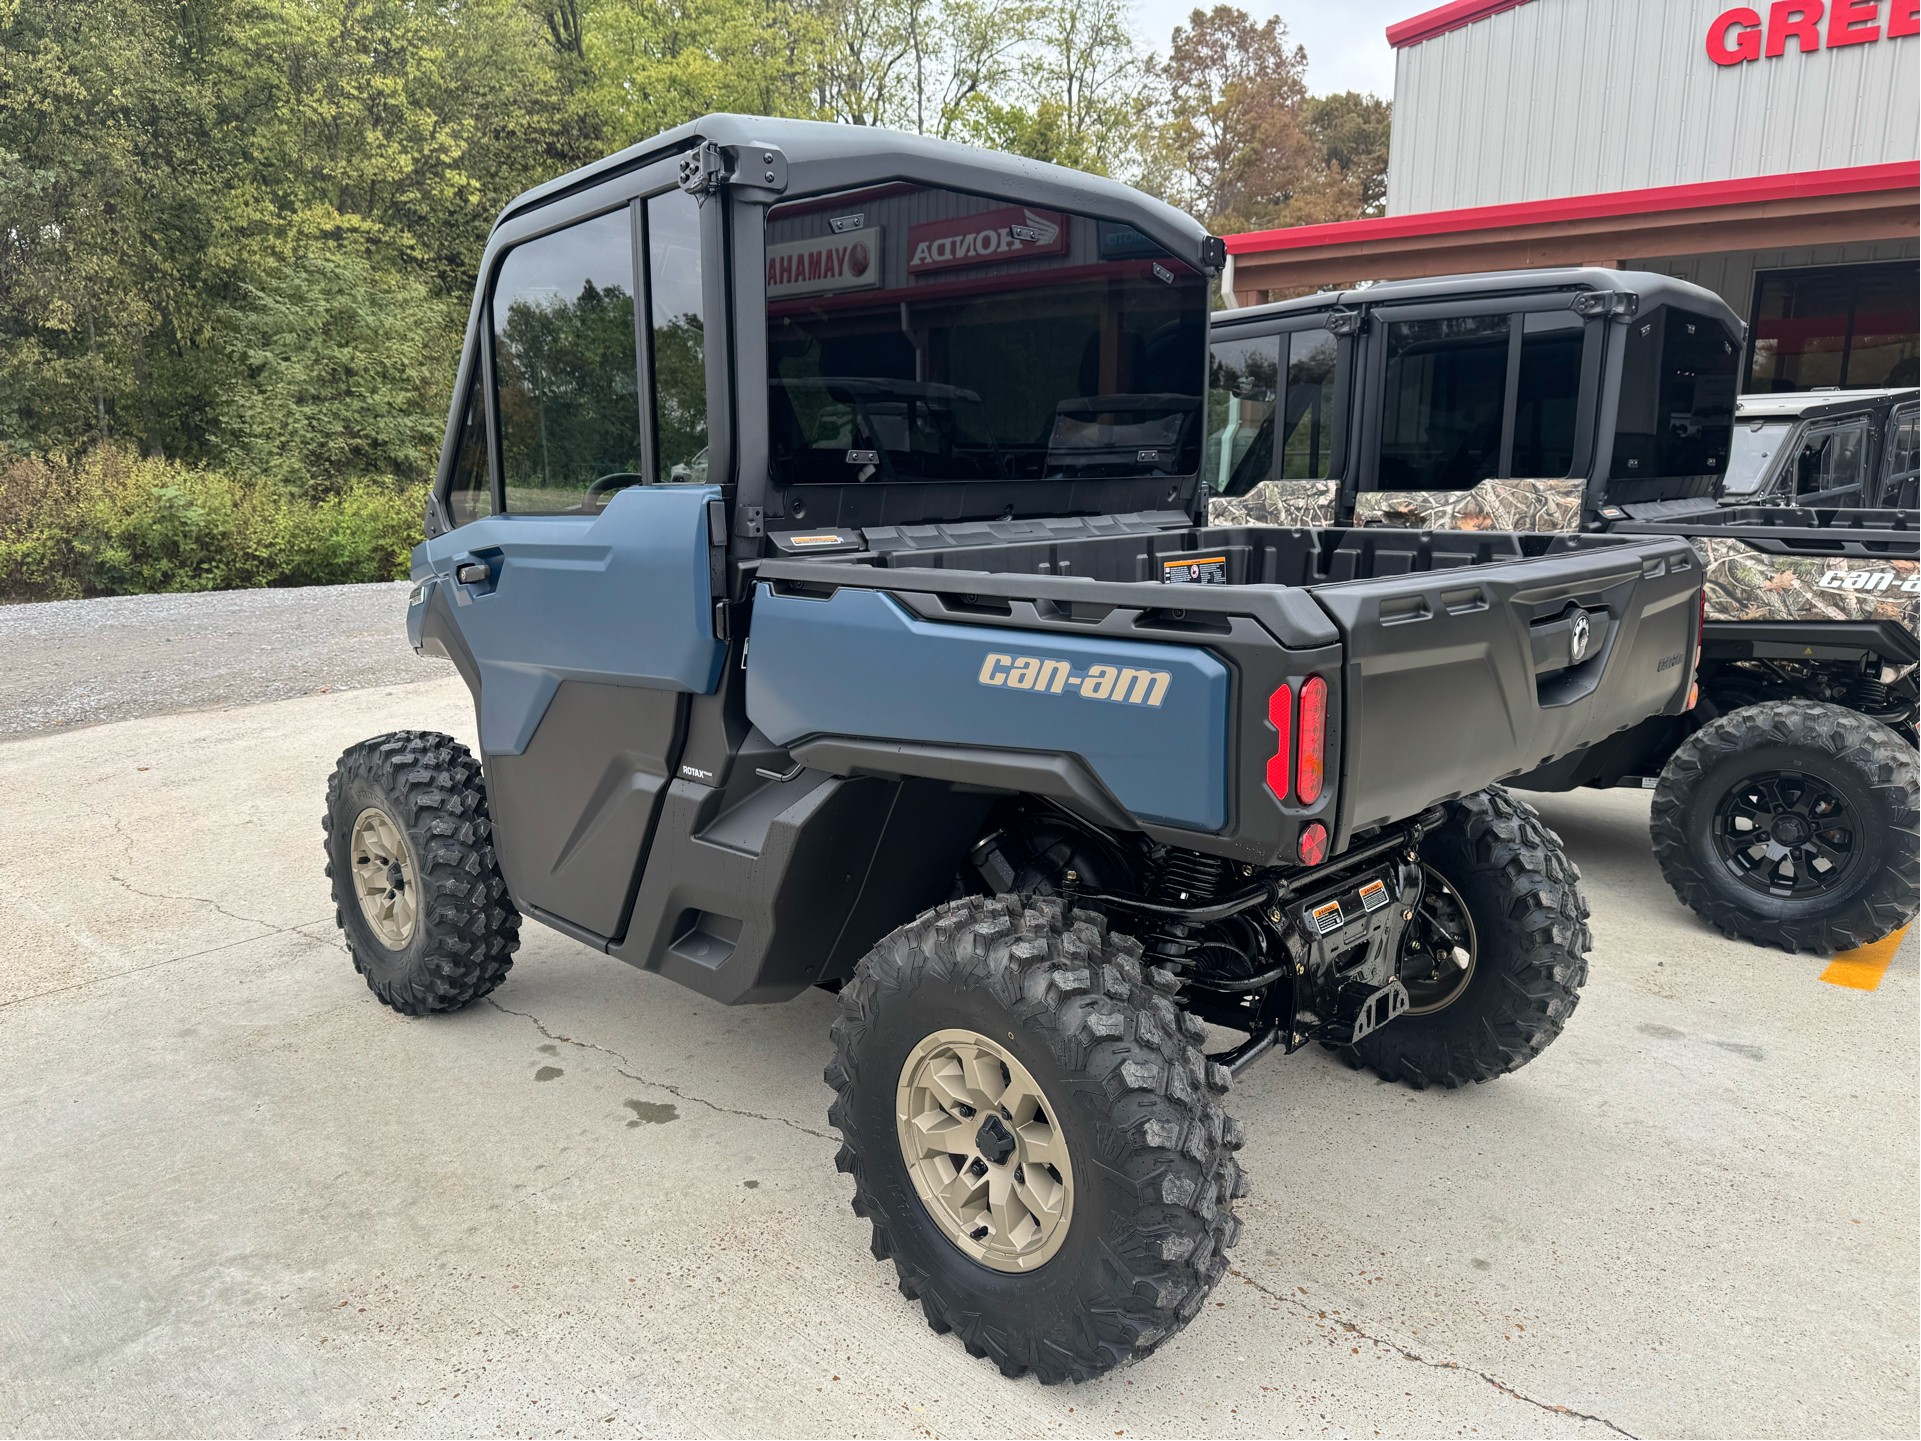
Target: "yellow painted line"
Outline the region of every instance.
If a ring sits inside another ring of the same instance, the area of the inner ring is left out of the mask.
[[[1818,979],[1831,984],[1869,992],[1877,989],[1909,927],[1904,927],[1885,938],[1862,948],[1837,955]]]

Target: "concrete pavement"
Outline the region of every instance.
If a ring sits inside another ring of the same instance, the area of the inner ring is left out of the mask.
[[[434,726],[471,739],[473,712],[457,679],[57,731],[0,745],[0,1358],[0,1431],[8,1434],[1545,1435],[1915,1435],[1917,1423],[1917,962],[1912,936],[1872,993],[1821,984],[1822,960],[1767,952],[1710,934],[1672,900],[1647,851],[1645,796],[1623,791],[1542,801],[1586,871],[1596,939],[1592,981],[1566,1035],[1526,1071],[1462,1094],[1412,1094],[1312,1053],[1259,1065],[1235,1088],[1253,1182],[1235,1267],[1202,1317],[1148,1362],[1085,1388],[1010,1382],[927,1328],[849,1210],[819,1076],[833,1000],[818,992],[778,1008],[727,1010],[529,924],[514,973],[491,999],[454,1016],[406,1020],[375,1004],[335,938],[319,846],[323,780],[344,745],[398,725]]]

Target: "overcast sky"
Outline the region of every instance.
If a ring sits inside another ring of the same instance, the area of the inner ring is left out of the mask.
[[[1308,81],[1311,92],[1321,94],[1352,89],[1391,99],[1393,89],[1394,53],[1383,38],[1386,26],[1433,8],[1441,0],[1281,0],[1239,0],[1240,5],[1259,22],[1278,12],[1287,27],[1291,40],[1306,47],[1309,59]],[[1174,25],[1184,24],[1199,0],[1133,0],[1136,28],[1145,44],[1165,56]]]

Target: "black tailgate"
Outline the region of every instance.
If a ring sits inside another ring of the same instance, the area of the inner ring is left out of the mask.
[[[1345,656],[1345,712],[1337,850],[1358,829],[1414,815],[1427,806],[1535,768],[1633,725],[1651,714],[1680,712],[1686,702],[1702,572],[1690,544],[1680,538],[1640,540],[1548,557],[1312,587],[1312,594],[1342,632]]]

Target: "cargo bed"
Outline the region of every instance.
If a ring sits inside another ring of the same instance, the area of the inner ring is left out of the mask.
[[[1274,686],[1309,672],[1341,676],[1329,721],[1333,843],[1337,853],[1353,835],[1532,769],[1631,726],[1652,712],[1677,713],[1685,704],[1698,610],[1699,563],[1685,539],[1526,533],[1186,526],[1073,535],[1073,520],[995,525],[1005,538],[987,540],[987,526],[884,533],[832,556],[766,560],[757,569],[770,612],[754,620],[757,638],[785,598],[825,598],[845,588],[887,591],[908,614],[936,622],[1203,647],[1226,662],[1232,674],[1231,733],[1220,738],[1228,769],[1228,820],[1203,838],[1187,827],[1145,827],[1196,848],[1267,859],[1289,844],[1308,811],[1276,805],[1261,787],[1265,702]],[[749,670],[801,672],[808,658],[754,654]],[[1051,736],[1035,735],[1036,748],[1055,749]]]

